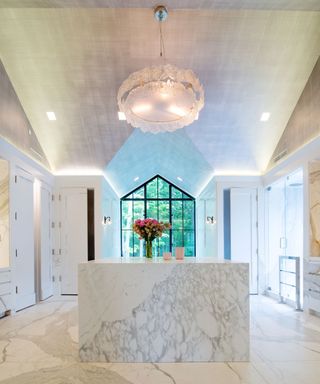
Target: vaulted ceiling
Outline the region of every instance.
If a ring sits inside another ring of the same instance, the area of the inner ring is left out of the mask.
[[[172,180],[179,176],[199,185],[211,174],[229,172],[262,172],[266,167],[318,58],[320,49],[320,1],[281,0],[209,1],[179,0],[166,2],[170,12],[168,20],[163,27],[167,62],[183,68],[191,68],[203,83],[205,91],[205,106],[198,121],[176,134],[144,135],[118,119],[116,97],[119,86],[130,73],[149,65],[160,63],[158,26],[153,17],[150,1],[58,0],[0,0],[0,57],[39,143],[54,173],[77,168],[107,170],[121,191],[129,190],[134,176],[146,177],[151,168],[163,169],[163,176]],[[144,151],[145,171],[140,161],[130,161],[135,151]],[[270,121],[264,123],[260,122],[260,115],[266,111],[271,113]],[[55,122],[48,121],[45,111],[54,111],[57,117]],[[171,151],[160,152],[167,144]]]

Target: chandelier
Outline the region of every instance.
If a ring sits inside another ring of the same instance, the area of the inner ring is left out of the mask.
[[[188,125],[198,118],[199,112],[204,107],[204,92],[201,84],[191,69],[180,69],[173,65],[167,64],[162,65],[147,67],[131,74],[121,85],[118,92],[118,104],[120,111],[124,113],[127,121],[135,128],[139,128],[144,132],[158,133],[161,132],[171,132]],[[162,36],[161,23],[166,19],[168,12],[164,6],[157,6],[154,12],[155,18],[159,21],[160,35],[160,57],[162,57],[164,52],[164,45]]]

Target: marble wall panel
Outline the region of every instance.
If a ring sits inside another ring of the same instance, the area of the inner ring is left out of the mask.
[[[315,256],[320,256],[320,161],[309,162],[309,196],[310,218],[310,256],[317,257]]]
[[[9,165],[7,160],[0,159],[0,267],[9,267]]]

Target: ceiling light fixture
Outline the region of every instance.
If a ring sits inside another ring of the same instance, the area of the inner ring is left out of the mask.
[[[56,117],[55,113],[51,111],[52,112],[46,112],[48,119],[48,120],[52,121],[56,121]]]
[[[134,178],[134,180],[135,182],[139,180],[139,176],[138,176]]]
[[[161,132],[171,132],[191,124],[193,121],[198,119],[199,111],[204,107],[204,89],[191,69],[179,69],[178,67],[168,64],[162,64],[162,65],[147,67],[139,71],[132,73],[122,84],[119,89],[117,98],[120,111],[124,114],[127,121],[134,127],[139,128],[144,132],[158,133]],[[164,58],[165,54],[164,44],[162,32],[162,24],[166,19],[168,15],[168,11],[165,7],[160,5],[155,8],[154,15],[159,24],[160,38],[160,58]]]
[[[268,112],[263,112],[260,119],[261,122],[265,122],[269,120],[270,116],[270,113]]]
[[[183,179],[179,176],[177,176],[177,180],[181,181],[182,183]]]

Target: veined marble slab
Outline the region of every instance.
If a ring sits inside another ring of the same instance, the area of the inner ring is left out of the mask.
[[[137,259],[112,259],[79,264],[79,341],[80,357],[82,361],[139,362],[248,361],[249,355],[249,265],[245,263],[223,262],[207,259],[187,259],[179,261]]]
[[[310,256],[320,256],[320,228],[319,224],[320,214],[320,161],[317,160],[309,163],[309,196],[310,218]]]

